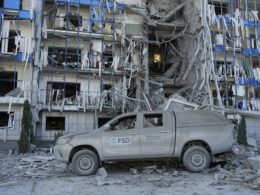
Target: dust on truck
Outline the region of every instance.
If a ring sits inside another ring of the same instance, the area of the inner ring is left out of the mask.
[[[63,136],[58,139],[54,149],[54,154],[56,159],[72,165],[73,172],[79,175],[85,175],[94,174],[102,162],[109,161],[134,160],[176,158],[182,161],[186,169],[193,172],[198,172],[209,167],[214,160],[214,155],[232,151],[232,147],[235,143],[234,126],[232,122],[220,114],[209,110],[191,110],[187,111],[154,111],[122,114],[116,117],[98,129],[87,132]]]

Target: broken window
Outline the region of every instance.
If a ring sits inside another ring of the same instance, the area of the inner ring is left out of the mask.
[[[47,100],[48,102],[51,101],[58,103],[60,103],[62,100],[66,98],[65,104],[73,104],[75,103],[77,94],[80,90],[80,84],[78,83],[69,83],[51,82],[53,83],[49,82],[47,84]]]
[[[217,15],[224,15],[228,13],[228,4],[223,2],[221,2],[211,1],[210,4],[214,5],[215,9],[216,16]]]
[[[145,114],[144,117],[144,128],[148,128],[157,127],[163,126],[163,119],[162,114]]]
[[[8,52],[15,53],[16,47],[15,42],[15,38],[17,35],[18,34],[14,31],[10,31],[9,33],[8,48]]]
[[[103,89],[106,90],[110,90],[112,86],[110,85],[112,84],[104,84],[103,87],[104,85]]]
[[[13,112],[9,113],[9,114],[6,112],[0,112],[0,128],[4,128],[8,127],[9,128],[13,128],[14,126],[15,119],[14,115],[15,116]]]
[[[105,52],[104,52],[102,57],[103,61],[104,68],[107,69],[111,68],[112,62],[113,64],[113,58],[112,51],[107,51]]]
[[[49,65],[54,66],[58,66],[74,68],[79,68],[81,63],[81,51],[80,49],[72,48],[61,48],[49,47],[48,50],[48,61]]]
[[[3,32],[1,44],[1,53],[15,53],[16,49],[15,40],[16,35],[17,37],[18,30],[17,32],[12,30],[9,31],[10,25],[9,27],[10,23],[9,21],[9,23],[5,21],[4,24],[5,31]]]
[[[8,93],[13,90],[17,87],[17,72],[0,72],[0,96],[4,96]]]
[[[64,19],[65,22],[67,22],[65,26],[65,29],[70,30],[76,30],[76,28],[82,27],[82,16],[70,13],[66,15]]]
[[[112,85],[111,87],[111,84],[104,84],[103,86],[103,90],[107,90],[107,91],[111,89]],[[107,95],[105,101],[106,102],[110,101],[111,99],[110,95]]]
[[[252,67],[255,68],[260,68],[260,57],[259,59],[257,58],[252,58]]]
[[[257,48],[258,41],[255,34],[251,34],[250,37],[250,48],[254,49],[258,49]]]
[[[136,128],[136,115],[133,115],[125,117],[119,119],[112,124],[111,125],[112,130],[119,130],[132,129]]]
[[[65,117],[48,117],[47,115],[46,120],[46,131],[53,131],[51,130],[64,131],[65,129]]]

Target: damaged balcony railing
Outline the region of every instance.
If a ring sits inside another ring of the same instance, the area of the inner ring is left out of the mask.
[[[101,92],[97,90],[76,91],[75,94],[67,94],[64,89],[52,89],[54,90],[49,90],[47,93],[46,103],[48,106],[48,108],[50,111],[52,106],[58,106],[62,112],[63,108],[64,110],[64,106],[76,106],[77,109],[82,109],[85,111],[91,109],[91,110],[95,109],[100,108],[100,105],[102,102],[102,106],[107,106],[110,99],[107,93],[105,96],[103,92],[101,101]]]

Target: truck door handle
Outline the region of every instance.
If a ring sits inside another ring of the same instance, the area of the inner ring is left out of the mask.
[[[164,133],[169,133],[171,131],[165,130],[160,132]]]
[[[129,133],[129,135],[137,135],[137,133]]]

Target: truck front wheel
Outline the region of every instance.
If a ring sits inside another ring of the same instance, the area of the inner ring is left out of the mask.
[[[191,146],[184,152],[183,159],[183,163],[186,169],[192,172],[199,172],[203,170],[208,168],[211,162],[211,158],[209,153],[206,149],[201,146]]]
[[[72,171],[77,174],[80,175],[89,175],[94,174],[97,170],[99,165],[99,161],[97,156],[93,151],[86,149],[84,149],[79,151],[73,156],[72,161]]]

